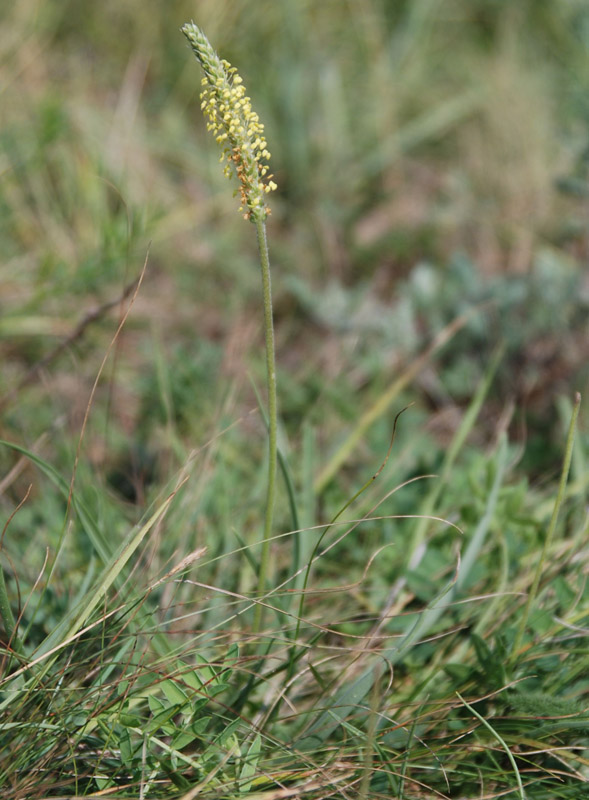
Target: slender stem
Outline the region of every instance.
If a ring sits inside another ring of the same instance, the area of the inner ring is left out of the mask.
[[[7,640],[10,644],[13,650],[18,654],[22,654],[23,650],[22,644],[16,631],[16,625],[8,597],[3,569],[0,564],[0,617],[4,625]]]
[[[269,434],[268,445],[268,473],[264,530],[258,584],[258,596],[262,596],[266,589],[270,556],[270,538],[271,540],[274,508],[277,464],[277,391],[271,287],[270,267],[265,222],[261,220],[255,220],[256,226],[262,276],[267,377],[268,427]],[[255,606],[254,632],[258,632],[262,623],[263,605],[259,603]]]
[[[516,779],[521,800],[526,800],[526,796],[517,764],[514,757],[505,741],[493,727],[468,703],[464,699],[457,691],[458,697],[464,705],[490,732],[501,745],[511,763]]]
[[[551,518],[548,527],[541,555],[537,565],[533,581],[520,622],[512,652],[512,656],[516,659],[524,635],[532,605],[537,595],[545,561],[553,538],[559,513],[565,494],[567,481],[571,463],[576,424],[581,402],[581,394],[576,392],[572,414],[567,436],[565,454],[562,467],[559,485]]]

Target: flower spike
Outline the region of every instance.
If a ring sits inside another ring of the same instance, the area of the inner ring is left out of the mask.
[[[242,80],[235,69],[225,60],[220,59],[203,33],[194,23],[187,23],[181,28],[205,74],[202,80],[201,107],[208,121],[207,129],[211,131],[222,148],[221,162],[225,162],[224,174],[230,178],[234,171],[240,183],[241,210],[246,218],[253,222],[264,221],[271,211],[265,202],[265,195],[277,188],[267,165],[270,157],[264,133],[264,127],[257,114],[253,111]]]

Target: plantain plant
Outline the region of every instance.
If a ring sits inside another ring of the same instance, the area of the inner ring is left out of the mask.
[[[263,595],[267,581],[275,497],[277,462],[277,387],[269,253],[266,232],[266,222],[270,209],[266,202],[266,196],[277,188],[267,164],[271,157],[264,134],[264,127],[253,110],[242,79],[229,62],[219,57],[202,31],[193,23],[186,23],[182,29],[203,71],[201,98],[201,108],[207,120],[207,129],[213,133],[222,150],[221,162],[225,162],[224,173],[229,179],[235,174],[239,182],[240,210],[245,218],[255,225],[260,258],[266,354],[268,423],[268,468],[264,530],[258,580],[258,595]],[[258,632],[262,619],[263,603],[256,603],[253,629]]]

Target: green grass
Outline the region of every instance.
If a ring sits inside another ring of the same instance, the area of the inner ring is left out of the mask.
[[[0,795],[13,798],[389,798],[583,798],[589,778],[587,527],[587,406],[573,406],[576,390],[587,396],[587,256],[589,20],[585,2],[339,1],[90,3],[44,1],[9,4],[0,13],[0,440],[1,565],[6,597],[0,627]],[[258,595],[267,470],[265,409],[260,407],[265,370],[256,242],[238,212],[199,113],[199,72],[178,28],[192,16],[241,74],[265,125],[277,182],[268,227],[272,263],[279,388],[279,475],[267,595]],[[256,631],[257,602],[265,603],[262,630]]]

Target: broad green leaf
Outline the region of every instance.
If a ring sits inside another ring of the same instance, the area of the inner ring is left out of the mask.
[[[188,694],[179,686],[177,682],[171,679],[167,679],[161,683],[161,688],[169,703],[182,707],[188,703],[189,699]]]
[[[239,778],[240,782],[239,789],[242,794],[247,794],[249,791],[256,773],[258,761],[261,753],[261,748],[262,740],[259,732],[254,738],[243,760],[243,764]]]

